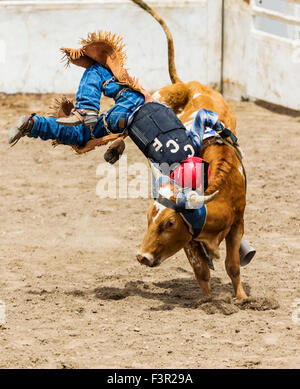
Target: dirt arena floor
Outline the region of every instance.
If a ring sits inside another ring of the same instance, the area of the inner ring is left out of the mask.
[[[266,107],[249,102],[232,102],[238,121],[238,136],[246,156],[245,163],[248,174],[248,190],[245,220],[245,237],[257,250],[257,254],[250,265],[242,269],[242,282],[250,298],[242,303],[237,303],[232,296],[232,287],[224,268],[224,248],[212,274],[212,300],[203,300],[190,266],[182,251],[157,268],[146,268],[136,261],[135,254],[146,230],[146,214],[150,199],[101,199],[95,194],[99,178],[96,174],[97,165],[103,162],[104,147],[78,157],[69,147],[61,146],[54,149],[49,141],[22,139],[13,149],[7,146],[7,130],[20,115],[30,112],[45,113],[52,96],[0,96],[0,148],[1,156],[0,207],[0,299],[6,304],[6,323],[0,329],[0,368],[300,368],[300,311],[299,162],[300,154],[299,141],[300,117],[283,111],[273,112]],[[127,154],[129,163],[145,161],[129,140]]]

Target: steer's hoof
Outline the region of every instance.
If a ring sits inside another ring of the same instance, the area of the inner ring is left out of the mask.
[[[113,164],[117,162],[120,158],[120,154],[116,151],[118,150],[113,149],[109,150],[109,149],[105,152],[104,157],[105,161],[111,164]]]
[[[104,157],[105,161],[111,164],[113,164],[117,162],[120,158],[125,148],[125,142],[122,140],[116,140],[107,150],[104,155]]]

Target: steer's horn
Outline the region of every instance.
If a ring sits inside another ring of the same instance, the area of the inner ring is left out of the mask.
[[[189,196],[188,197],[188,204],[189,208],[195,209],[199,208],[205,204],[206,204],[211,201],[216,197],[219,192],[218,190],[213,193],[214,194],[208,195],[200,195],[197,193],[193,191],[191,191]]]
[[[148,159],[148,163],[150,167],[154,177],[155,181],[160,177],[162,176],[162,174],[160,170],[155,166],[154,165],[151,161],[152,160]]]

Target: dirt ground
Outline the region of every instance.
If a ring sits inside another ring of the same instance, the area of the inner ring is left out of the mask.
[[[20,115],[30,112],[45,113],[52,96],[0,96],[0,149],[1,155],[0,210],[0,299],[6,304],[6,324],[0,328],[0,368],[300,368],[300,313],[300,309],[299,168],[300,151],[299,146],[300,117],[270,110],[250,102],[231,102],[237,116],[239,141],[246,155],[245,164],[248,174],[248,189],[245,222],[245,237],[257,250],[257,254],[250,265],[242,269],[242,282],[250,298],[239,305],[232,297],[232,287],[224,268],[224,247],[221,260],[214,263],[216,270],[212,272],[212,300],[204,300],[184,253],[180,252],[157,268],[147,268],[136,262],[135,253],[146,230],[146,214],[150,199],[100,199],[96,194],[96,186],[99,180],[95,169],[102,162],[105,147],[79,157],[68,147],[52,148],[50,141],[23,139],[13,148],[7,146],[7,130]],[[127,154],[129,163],[145,161],[129,140]]]

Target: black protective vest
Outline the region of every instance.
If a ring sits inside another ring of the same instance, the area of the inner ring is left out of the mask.
[[[185,127],[172,110],[164,105],[156,102],[151,102],[145,104],[137,111],[131,124],[128,129],[128,134],[146,157],[151,159],[160,164],[165,162],[169,165],[176,163],[180,163],[189,157],[195,156],[195,148],[191,140],[186,133]]]

